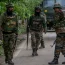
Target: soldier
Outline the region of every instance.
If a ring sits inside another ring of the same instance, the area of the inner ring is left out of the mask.
[[[55,3],[53,8],[55,12],[55,14],[54,18],[55,16],[54,20],[55,19],[53,28],[54,26],[55,30],[57,35],[55,43],[56,43],[55,46],[54,58],[52,62],[49,62],[49,64],[58,64],[58,59],[61,51],[65,58],[65,26],[64,15],[62,11],[61,10],[61,5],[56,3],[56,5]],[[62,62],[62,64],[65,64],[65,62]]]
[[[41,8],[39,7],[35,7],[35,14],[31,16],[28,23],[28,27],[30,28],[31,38],[31,42],[33,53],[32,51],[32,56],[38,56],[37,49],[38,51],[38,47],[40,43],[41,37],[40,39],[41,35],[41,31],[43,30],[46,31],[46,27],[45,29],[46,25],[44,18],[40,15],[41,11]]]
[[[17,16],[13,11],[13,4],[12,3],[8,3],[6,6],[6,11],[2,16],[1,24],[1,28],[3,35],[3,45],[5,57],[5,63],[8,63],[10,65],[14,65],[13,60],[12,62],[13,57],[13,53],[15,48],[16,42],[15,44],[16,40],[16,36],[18,35],[18,25]]]

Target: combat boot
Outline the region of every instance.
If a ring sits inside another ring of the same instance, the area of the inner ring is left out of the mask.
[[[54,64],[58,64],[58,59],[53,58],[55,59],[51,60],[53,61],[48,63],[50,65]]]
[[[45,48],[45,45],[41,46],[44,48]]]
[[[32,56],[35,56],[35,48],[33,48]]]
[[[14,63],[10,60],[9,62],[8,60],[8,65],[14,65]]]
[[[35,52],[35,56],[38,56],[37,50],[38,50],[36,47]]]
[[[62,64],[65,64],[65,62],[62,62]]]
[[[45,46],[43,42],[41,46],[43,48],[45,48]]]

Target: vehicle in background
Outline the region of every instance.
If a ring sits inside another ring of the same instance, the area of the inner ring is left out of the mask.
[[[54,16],[53,18],[54,12],[53,7],[54,3],[58,3],[62,6],[62,10],[64,13],[65,15],[65,0],[43,0],[43,2],[39,5],[42,7],[42,11],[46,14],[47,22],[47,29],[50,30],[54,30],[53,28]]]

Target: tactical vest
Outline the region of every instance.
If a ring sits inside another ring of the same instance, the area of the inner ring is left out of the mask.
[[[16,18],[16,16],[15,15],[11,16],[4,15],[4,20],[2,24],[3,30],[5,32],[13,32],[14,31],[16,27],[16,21],[17,23]]]
[[[65,33],[65,19],[64,17],[61,21],[59,15],[60,14],[56,15],[55,20],[56,18],[55,25],[56,29],[57,27],[56,32],[61,33]],[[61,14],[61,16],[62,16],[62,15]]]
[[[31,20],[31,22],[30,29],[36,31],[41,31],[43,27],[43,21],[41,16],[38,17],[34,16],[33,16]]]

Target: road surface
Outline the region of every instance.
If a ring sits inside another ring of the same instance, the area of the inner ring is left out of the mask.
[[[52,45],[55,39],[56,35],[54,32],[50,32],[46,34],[43,34],[44,38],[45,45],[45,49],[39,49],[38,52],[39,56],[33,57],[30,55],[32,54],[31,43],[30,39],[29,38],[29,43],[28,50],[26,50],[26,41],[23,41],[22,44],[18,45],[20,46],[18,47],[16,52],[14,53],[14,57],[13,62],[14,60],[15,65],[48,65],[48,62],[52,61],[54,54],[54,47],[51,48],[50,44],[51,45]],[[59,64],[60,65],[62,65],[62,63],[65,59],[63,55],[61,54],[60,53]]]

